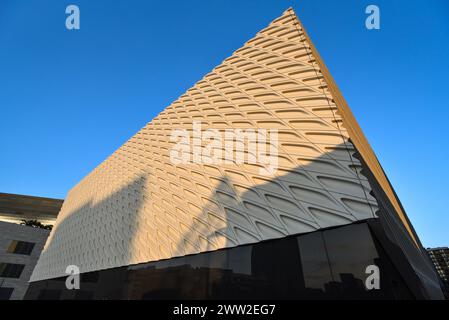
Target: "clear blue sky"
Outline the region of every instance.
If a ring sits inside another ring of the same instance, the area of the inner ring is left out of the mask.
[[[0,192],[5,192],[64,198],[67,191],[162,110],[215,66],[291,5],[295,9],[343,93],[384,167],[425,247],[449,245],[448,183],[449,135],[448,130],[449,108],[449,1],[394,1],[320,0],[274,1],[244,0],[135,1],[77,0],[65,1],[43,0],[1,0],[0,8]],[[65,27],[65,7],[70,4],[77,4],[81,11],[81,30],[69,32]],[[381,30],[368,31],[365,27],[365,9],[368,4],[377,4],[381,11]]]

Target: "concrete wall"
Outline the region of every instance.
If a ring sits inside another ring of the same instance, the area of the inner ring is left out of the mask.
[[[10,223],[0,221],[0,263],[5,263],[24,264],[25,266],[19,279],[0,277],[0,287],[4,287],[15,288],[10,299],[13,300],[21,300],[25,294],[28,287],[28,282],[42,250],[50,231],[48,230]],[[8,253],[7,250],[13,240],[31,242],[36,243],[30,255]]]

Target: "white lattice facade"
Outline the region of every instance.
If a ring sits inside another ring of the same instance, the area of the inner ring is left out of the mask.
[[[375,217],[378,205],[370,193],[370,185],[360,171],[360,161],[353,156],[355,150],[339,111],[306,37],[293,11],[288,9],[282,16],[275,20],[169,106],[72,189],[68,196],[32,277],[32,281],[64,276],[67,265],[76,265],[85,272],[169,258],[298,234]],[[184,129],[191,131],[194,122],[200,123],[203,129],[269,129],[278,129],[278,170],[273,174],[264,174],[260,164],[173,164],[169,154],[175,143],[169,139],[174,129]]]

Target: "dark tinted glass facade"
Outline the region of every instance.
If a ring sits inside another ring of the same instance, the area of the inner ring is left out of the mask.
[[[80,290],[65,290],[65,278],[61,278],[31,283],[26,298],[31,299],[396,299],[414,298],[407,286],[373,235],[367,223],[361,223],[275,240],[155,262],[82,274]],[[377,265],[380,270],[380,289],[367,290],[364,283],[370,274],[365,272],[368,265]]]

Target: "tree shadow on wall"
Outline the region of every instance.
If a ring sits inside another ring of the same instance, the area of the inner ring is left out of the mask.
[[[258,182],[265,178],[265,182],[250,186],[235,181],[227,175],[220,178],[205,206],[198,216],[192,217],[193,223],[177,245],[175,252],[182,252],[187,255],[210,251],[196,256],[205,256],[202,260],[188,256],[172,262],[170,268],[164,268],[167,278],[179,273],[179,268],[183,268],[191,273],[195,270],[202,275],[197,285],[207,289],[201,296],[181,295],[181,297],[200,298],[261,298],[274,297],[287,299],[298,298],[323,298],[331,296],[334,298],[343,297],[343,292],[352,290],[360,298],[366,298],[367,294],[361,277],[369,260],[362,264],[356,275],[349,271],[330,276],[317,288],[308,288],[300,260],[298,242],[296,238],[285,239],[278,243],[262,241],[283,238],[292,234],[303,234],[326,228],[347,224],[375,217],[377,208],[368,188],[360,184],[359,178],[366,180],[357,170],[361,169],[358,160],[352,162],[343,144],[334,150],[314,159],[310,159],[309,164],[295,168],[273,178],[258,176]],[[161,284],[161,287],[171,288],[173,294],[179,293],[181,284],[189,288],[195,278],[188,282],[178,279],[174,285]],[[356,243],[350,248],[361,252],[366,251],[364,243]],[[159,293],[149,290],[146,298],[157,298]],[[235,246],[253,244],[245,247],[234,248]],[[214,251],[223,248],[232,249]],[[367,204],[366,197],[371,203]],[[328,260],[324,264],[328,267]]]
[[[308,163],[290,170],[280,168],[276,177],[247,174],[243,175],[243,170],[230,170],[234,176],[233,178],[226,174],[219,178],[209,199],[200,198],[206,203],[198,216],[192,216],[193,222],[188,232],[184,233],[174,252],[180,252],[184,254],[191,254],[284,237],[288,235],[311,232],[319,229],[351,223],[355,221],[374,218],[377,210],[376,201],[372,196],[365,177],[360,173],[361,167],[358,160],[350,161],[346,145],[338,145],[335,149],[316,158],[302,158],[301,162]],[[360,179],[366,181],[364,186]],[[236,175],[241,180],[236,181]]]
[[[370,190],[363,189],[357,179],[352,162],[344,158],[345,149],[340,149],[310,160],[307,164],[284,172],[280,171],[277,177],[260,177],[257,184],[235,182],[236,169],[233,177],[226,175],[220,178],[200,214],[192,218],[192,225],[173,249],[180,257],[127,267],[116,267],[129,265],[135,258],[133,254],[137,228],[137,219],[143,207],[147,177],[143,174],[99,202],[89,202],[60,221],[54,232],[54,236],[43,256],[45,261],[54,263],[42,267],[50,274],[65,275],[65,270],[53,270],[53,264],[60,267],[78,263],[81,272],[87,272],[82,280],[83,290],[91,292],[94,299],[146,298],[151,299],[178,298],[202,299],[207,298],[244,298],[251,294],[253,298],[264,298],[267,291],[272,297],[293,298],[303,296],[306,284],[301,272],[301,264],[298,245],[296,238],[289,238],[278,244],[264,240],[283,238],[291,234],[306,233],[332,226],[348,224],[358,220],[373,218],[373,209],[362,199]],[[361,279],[346,275],[329,281],[328,287],[339,288],[339,283],[350,282],[360,287]],[[307,291],[310,297],[321,297],[326,288],[314,290]],[[61,281],[43,284],[46,289],[61,288]],[[73,294],[64,292],[65,298],[73,298]],[[343,188],[347,194],[339,193],[338,188]],[[52,252],[60,254],[53,256],[44,256]],[[334,159],[340,159],[338,165]],[[216,249],[232,248],[228,250]],[[256,244],[252,246],[241,245]]]
[[[42,253],[39,261],[37,277],[48,278],[54,278],[55,274],[62,277],[52,285],[61,290],[61,281],[63,285],[67,275],[65,267],[75,265],[82,274],[81,281],[87,288],[96,286],[96,276],[91,271],[102,270],[128,264],[135,259],[133,250],[137,227],[137,219],[143,204],[147,179],[145,175],[141,175],[97,202],[93,194],[91,199],[75,210],[70,212],[58,222],[47,242],[48,246]],[[119,276],[115,274],[111,278],[103,279],[102,286],[107,286],[110,281],[111,292],[113,296],[115,291],[120,291],[120,288],[115,288],[113,283],[118,281],[124,283],[126,279],[126,274]],[[40,281],[35,284],[44,283],[49,281]],[[44,287],[52,288],[51,284]]]

